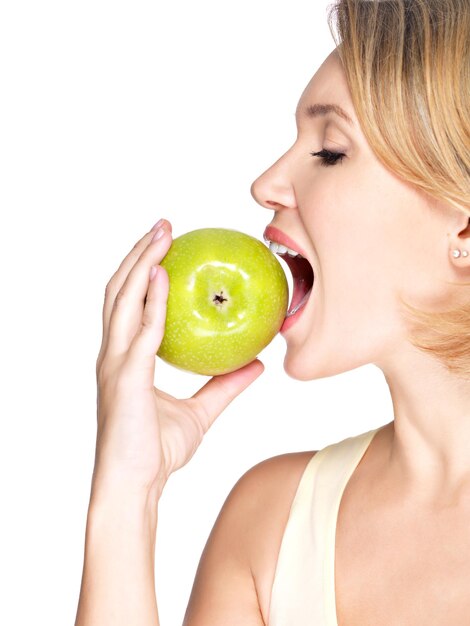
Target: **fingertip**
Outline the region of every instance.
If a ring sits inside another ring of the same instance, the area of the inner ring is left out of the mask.
[[[169,276],[167,270],[162,265],[158,265],[158,270],[160,274],[162,279],[169,279]]]
[[[166,291],[167,290],[169,289],[169,277],[168,273],[166,269],[160,265],[158,265],[157,268],[159,286],[164,287]]]
[[[156,231],[161,228],[163,229],[171,235],[172,231],[172,225],[170,221],[165,218],[161,218],[153,225],[149,232],[149,233],[153,233]]]
[[[253,362],[253,366],[257,368],[258,370],[257,376],[258,374],[258,376],[262,374],[264,372],[265,368],[264,364],[260,359],[256,358]]]
[[[231,374],[236,374],[239,378],[249,382],[247,383],[250,384],[255,380],[263,373],[265,368],[263,363],[257,358],[252,361]]]
[[[165,218],[162,218],[160,226],[164,228],[165,230],[171,234],[172,232],[172,225],[170,221]]]
[[[167,271],[162,266],[157,264],[151,267],[150,272],[150,277],[148,288],[148,294],[152,293],[156,303],[159,310],[163,307],[166,316],[166,309],[169,293],[169,280]]]

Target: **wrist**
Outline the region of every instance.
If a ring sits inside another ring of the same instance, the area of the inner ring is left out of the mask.
[[[142,541],[150,547],[155,546],[155,539],[157,530],[158,514],[158,502],[148,498],[138,497],[134,494],[126,492],[120,493],[101,493],[98,498],[96,494],[91,497],[87,517],[87,533],[93,542],[94,538],[100,542],[104,539],[108,541],[123,535],[127,538],[134,537],[137,541]]]
[[[87,519],[84,569],[81,593],[76,624],[113,624],[117,625],[140,624],[158,624],[158,613],[155,595],[155,553],[158,510],[158,500],[140,490],[130,489],[126,486],[99,483],[100,488],[92,491]]]
[[[150,482],[146,482],[131,477],[125,469],[114,469],[105,468],[101,465],[94,469],[91,488],[90,504],[105,502],[112,506],[119,507],[121,503],[127,503],[135,509],[148,509],[157,504],[160,499],[166,482],[162,479],[156,479]]]
[[[96,527],[123,527],[139,529],[146,528],[156,531],[158,512],[158,503],[161,496],[162,488],[155,486],[151,489],[145,489],[119,481],[102,478],[93,482],[90,498],[88,513],[88,520]]]

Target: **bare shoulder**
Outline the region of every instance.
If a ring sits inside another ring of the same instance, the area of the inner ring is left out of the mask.
[[[317,451],[305,451],[279,455],[265,460],[253,467],[240,479],[250,484],[247,490],[258,492],[259,505],[253,513],[251,534],[248,546],[250,551],[251,565],[260,607],[266,625],[268,620],[271,592],[281,543],[289,515],[291,506],[302,476],[309,462]]]
[[[315,451],[282,454],[269,458],[255,465],[242,475],[230,492],[216,520],[201,557],[184,621],[184,626],[221,625],[228,626],[242,623],[246,626],[262,626],[267,623],[271,590],[281,542],[294,496],[303,473]]]

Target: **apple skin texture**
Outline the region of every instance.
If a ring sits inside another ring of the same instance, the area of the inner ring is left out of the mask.
[[[205,228],[186,233],[174,239],[170,249],[160,264],[169,274],[169,290],[164,338],[156,355],[177,368],[203,375],[218,375],[234,371],[254,360],[261,350],[269,344],[280,329],[287,311],[289,294],[286,276],[279,261],[266,245],[253,237],[235,230],[219,228]]]

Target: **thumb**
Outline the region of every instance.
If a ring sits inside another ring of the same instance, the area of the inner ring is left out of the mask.
[[[230,403],[236,397],[242,392],[264,372],[264,365],[260,360],[256,359],[247,365],[233,372],[216,376],[212,378],[192,396],[191,400],[196,403],[201,424],[205,433],[215,420]]]

